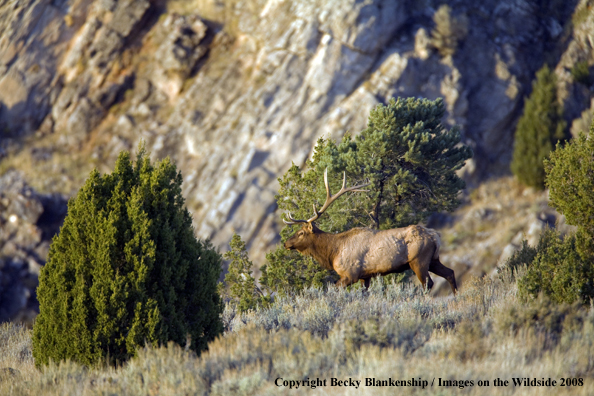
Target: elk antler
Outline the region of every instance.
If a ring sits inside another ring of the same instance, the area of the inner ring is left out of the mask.
[[[288,213],[288,217],[290,221],[283,220],[284,223],[288,225],[299,223],[310,223],[318,219],[321,214],[338,198],[342,195],[347,192],[363,192],[369,190],[360,190],[360,188],[365,187],[372,183],[368,183],[351,187],[346,189],[346,172],[343,172],[343,182],[341,190],[333,196],[331,195],[329,186],[327,178],[327,167],[324,174],[324,181],[327,193],[326,201],[322,207],[319,212],[313,204],[314,216],[307,220],[301,220],[293,219],[290,213]]]

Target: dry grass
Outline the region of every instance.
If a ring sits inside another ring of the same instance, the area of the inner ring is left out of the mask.
[[[93,395],[97,394],[164,395],[216,395],[231,394],[254,395],[281,394],[407,394],[424,393],[446,395],[493,395],[594,394],[594,309],[553,305],[544,299],[521,305],[516,298],[516,285],[507,272],[498,279],[475,279],[464,286],[457,297],[435,298],[410,285],[374,283],[368,292],[331,288],[327,291],[311,289],[297,296],[277,299],[270,308],[240,315],[228,306],[224,314],[227,333],[209,345],[209,351],[198,357],[172,344],[166,347],[140,350],[135,358],[121,368],[85,368],[73,363],[64,363],[36,370],[30,352],[30,331],[12,324],[5,324],[0,329],[0,395]],[[510,381],[519,377],[542,378],[583,378],[584,386],[547,388],[537,387],[494,387],[494,378]],[[430,390],[417,387],[370,387],[363,383],[369,376],[380,380],[393,379],[436,381]],[[326,386],[313,391],[310,386],[293,389],[275,386],[275,380],[280,377],[289,380],[326,379]],[[363,380],[360,389],[329,386],[333,378]],[[437,386],[440,380],[472,380],[474,386]],[[477,380],[489,380],[489,387],[479,387]]]

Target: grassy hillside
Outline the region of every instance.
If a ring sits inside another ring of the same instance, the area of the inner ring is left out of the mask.
[[[239,315],[227,306],[224,315],[226,333],[209,345],[209,351],[198,357],[174,345],[138,351],[138,356],[120,368],[88,369],[72,363],[62,363],[39,371],[35,369],[31,353],[30,331],[13,324],[3,324],[0,328],[0,394],[88,395],[101,394],[161,395],[230,394],[255,395],[278,394],[402,394],[477,395],[494,394],[535,395],[552,394],[594,395],[594,307],[556,306],[543,299],[522,304],[516,297],[516,282],[508,273],[494,278],[474,279],[464,284],[457,297],[431,297],[411,285],[374,283],[368,292],[331,288],[327,291],[311,289],[298,296],[277,299],[269,309]],[[427,381],[429,389],[420,386],[388,387],[365,386],[366,378]],[[556,387],[513,386],[513,377],[557,380]],[[276,381],[326,380],[326,385],[313,389],[302,384],[298,389],[274,385]],[[331,386],[331,379],[361,381],[358,387]],[[582,386],[560,386],[562,378],[582,378]],[[510,381],[508,386],[494,386],[495,378]],[[440,381],[457,381],[454,386],[439,386]],[[478,385],[478,380],[489,381],[488,387]]]
[[[481,277],[487,274],[492,275],[497,266],[503,264],[521,245],[521,241],[526,239],[531,246],[536,246],[543,231],[548,227],[555,228],[564,234],[575,232],[575,227],[568,225],[562,215],[549,206],[548,190],[541,191],[523,186],[512,176],[489,179],[463,197],[463,204],[454,213],[442,215],[442,224],[429,224],[439,230],[443,243],[440,251],[441,261],[455,271],[458,283],[465,284],[472,276]],[[434,293],[446,296],[450,293],[449,285],[441,278],[435,277]]]

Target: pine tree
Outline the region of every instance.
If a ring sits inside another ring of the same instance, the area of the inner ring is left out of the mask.
[[[267,304],[268,300],[260,291],[252,274],[252,268],[253,264],[248,256],[245,244],[238,234],[234,234],[230,243],[231,250],[224,254],[224,258],[230,261],[228,272],[225,277],[225,283],[229,289],[223,292],[230,300],[231,305],[235,307],[240,312],[244,312]]]
[[[342,172],[346,172],[348,185],[357,184],[369,179],[368,193],[359,192],[340,198],[315,223],[326,232],[341,232],[356,226],[367,226],[379,229],[386,229],[414,224],[424,220],[433,212],[455,209],[458,204],[458,192],[466,186],[456,173],[472,155],[471,149],[460,144],[460,131],[456,126],[447,131],[440,123],[445,111],[442,99],[432,100],[410,98],[406,99],[390,100],[387,105],[378,105],[370,114],[367,128],[354,138],[347,134],[338,145],[333,140],[319,139],[312,160],[307,161],[303,170],[294,165],[279,179],[280,187],[277,202],[280,212],[291,212],[294,218],[307,219],[313,215],[312,204],[319,208],[325,202],[326,194],[323,179],[324,170],[328,168],[329,182],[332,193],[338,192],[342,183]],[[331,272],[323,269],[310,258],[280,247],[275,251],[267,255],[268,264],[264,267],[260,282],[273,291],[287,291],[324,283],[336,279]],[[294,226],[287,226],[280,232],[283,244],[295,231]]]
[[[532,85],[532,92],[530,96],[525,102],[524,111],[516,130],[513,157],[510,167],[513,173],[521,183],[536,188],[543,189],[545,177],[543,161],[550,153],[556,141],[564,136],[565,123],[562,117],[563,110],[558,101],[555,75],[546,65],[536,73],[536,79]]]
[[[123,362],[135,354],[136,349],[146,343],[155,346],[173,341],[183,346],[190,337],[190,348],[198,353],[206,348],[208,342],[222,332],[221,312],[223,307],[216,288],[221,269],[221,257],[208,242],[200,242],[194,237],[191,217],[184,205],[181,189],[182,177],[168,158],[153,165],[142,146],[134,164],[128,152],[120,153],[112,174],[101,175],[95,169],[76,196],[68,203],[68,214],[60,231],[51,244],[47,265],[41,271],[38,292],[40,311],[33,329],[33,354],[38,366],[65,359],[71,359],[86,365]]]

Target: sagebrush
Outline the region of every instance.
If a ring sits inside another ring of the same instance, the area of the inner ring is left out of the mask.
[[[326,290],[310,288],[301,293],[276,299],[270,307],[242,313],[228,304],[223,315],[227,330],[224,335],[209,343],[208,351],[198,356],[174,344],[157,348],[148,347],[139,349],[137,355],[121,367],[86,368],[70,361],[35,371],[32,359],[25,353],[18,357],[30,334],[28,330],[11,325],[0,327],[0,341],[7,332],[14,342],[0,344],[0,394],[88,395],[109,394],[145,395],[149,394],[176,395],[280,394],[297,395],[324,392],[332,394],[392,395],[396,389],[399,394],[482,395],[536,395],[544,392],[559,395],[590,395],[594,393],[594,310],[580,305],[558,305],[543,297],[527,303],[518,300],[516,284],[509,271],[503,271],[498,278],[476,278],[464,284],[456,298],[433,298],[411,285],[374,281],[368,291],[330,287]],[[416,387],[375,387],[362,385],[359,389],[329,386],[331,377],[364,380],[369,377],[383,380],[419,378],[437,381],[429,390]],[[584,385],[549,388],[493,386],[493,379],[511,380],[518,377],[545,378],[581,378]],[[312,391],[311,387],[290,388],[274,385],[277,378],[296,380],[316,378],[327,379],[328,385]],[[460,387],[438,386],[437,378],[474,381],[474,386]],[[488,387],[477,387],[478,379],[491,381]],[[16,374],[2,374],[1,368],[11,367]],[[518,277],[523,277],[523,270],[519,269]]]

